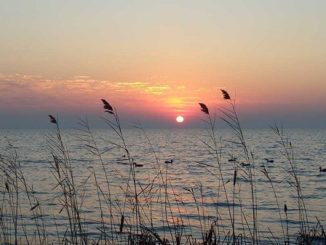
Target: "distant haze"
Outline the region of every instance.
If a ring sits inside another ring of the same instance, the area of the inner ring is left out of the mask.
[[[326,1],[193,1],[189,0],[171,1],[152,1],[148,0],[130,1],[62,1],[23,1],[13,0],[0,2],[0,128],[49,128],[47,114],[58,116],[64,127],[74,127],[78,119],[87,116],[94,127],[105,127],[100,117],[104,115],[100,99],[104,98],[117,108],[125,125],[129,126],[138,121],[146,127],[156,128],[185,127],[201,127],[203,115],[199,112],[198,102],[206,103],[212,113],[225,104],[218,89],[226,89],[236,101],[240,117],[245,127],[267,127],[275,122],[283,122],[286,127],[319,128],[326,126],[326,21]],[[185,118],[184,124],[176,124],[175,117],[182,114]]]

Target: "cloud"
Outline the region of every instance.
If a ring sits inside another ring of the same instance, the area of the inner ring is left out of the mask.
[[[100,98],[108,98],[126,107],[134,103],[145,103],[149,100],[151,96],[161,96],[171,88],[168,85],[157,83],[142,81],[120,82],[115,82],[95,79],[88,76],[76,76],[66,79],[51,79],[36,75],[30,75],[18,74],[10,75],[0,74],[0,110],[34,108],[61,108],[66,109],[71,108],[75,108],[82,105],[88,107],[92,107],[88,101],[96,101]]]
[[[150,86],[148,87],[144,90],[148,93],[156,95],[161,95],[165,93],[166,91],[170,89],[170,87],[168,86]]]
[[[216,94],[210,89],[202,89],[198,92],[198,87],[192,84],[187,84],[187,87],[177,81],[164,82],[144,81],[110,81],[102,79],[97,79],[84,75],[80,75],[64,79],[56,79],[35,75],[28,75],[20,74],[8,75],[0,74],[0,112],[20,113],[35,112],[63,113],[66,115],[99,115],[102,111],[102,105],[99,100],[103,98],[107,100],[118,109],[120,113],[130,117],[136,118],[141,115],[148,115],[147,118],[152,117],[172,117],[176,114],[189,115],[198,112],[197,103],[204,98],[208,105],[216,100]]]
[[[146,82],[117,82],[116,85],[117,87],[132,88],[138,89],[139,88],[143,88],[145,87],[150,83]]]

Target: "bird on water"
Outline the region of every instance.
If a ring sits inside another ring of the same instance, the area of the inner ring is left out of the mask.
[[[165,160],[165,163],[168,164],[172,164],[174,160],[172,159],[168,160]]]
[[[237,158],[235,157],[231,157],[231,158],[227,160],[230,162],[236,162],[237,160]]]
[[[264,160],[268,163],[273,163],[275,161],[273,159],[265,158]]]
[[[326,168],[322,168],[321,165],[319,168],[320,172],[326,172]]]

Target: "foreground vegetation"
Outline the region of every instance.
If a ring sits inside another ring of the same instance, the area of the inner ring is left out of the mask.
[[[295,160],[292,143],[285,137],[282,129],[275,125],[272,129],[277,137],[287,164],[289,191],[295,196],[296,206],[291,208],[296,214],[299,230],[294,234],[289,234],[289,209],[286,203],[283,203],[277,190],[277,183],[266,166],[257,167],[255,156],[246,139],[237,114],[235,102],[226,90],[221,90],[226,105],[219,109],[220,117],[230,128],[234,135],[231,144],[241,149],[241,153],[230,158],[227,164],[232,164],[232,173],[226,173],[222,166],[225,162],[221,147],[221,143],[215,129],[215,117],[204,103],[199,103],[207,128],[208,140],[201,140],[212,160],[211,162],[198,162],[216,182],[216,215],[208,218],[204,200],[202,186],[184,188],[195,204],[195,209],[199,218],[199,231],[196,235],[187,229],[187,221],[180,213],[180,208],[185,208],[183,197],[176,193],[169,176],[168,165],[174,161],[169,160],[162,164],[152,143],[142,127],[137,126],[144,136],[154,158],[155,174],[147,178],[145,183],[138,175],[137,168],[144,166],[130,153],[117,111],[107,100],[101,99],[106,115],[103,120],[115,135],[114,140],[107,141],[111,150],[121,151],[128,167],[128,173],[124,185],[120,187],[124,194],[118,201],[114,196],[114,184],[110,178],[111,166],[107,164],[103,158],[103,152],[98,146],[98,142],[86,120],[81,120],[79,139],[82,145],[99,165],[101,170],[90,168],[89,174],[81,181],[77,178],[78,172],[72,161],[57,118],[50,115],[50,122],[54,125],[53,133],[47,136],[48,147],[51,158],[50,170],[53,178],[55,197],[55,204],[59,209],[58,217],[50,217],[32,184],[27,181],[14,146],[8,143],[7,151],[0,154],[1,187],[0,226],[0,244],[168,244],[262,244],[268,242],[274,244],[326,244],[326,236],[322,225],[318,219],[309,221],[302,188]],[[272,192],[274,199],[281,233],[275,234],[270,230],[270,241],[262,240],[258,211],[257,182],[256,178],[257,174],[263,174],[270,187],[266,192]],[[96,232],[90,232],[87,225],[89,221],[84,207],[86,187],[91,187],[97,196],[97,208]],[[57,224],[63,219],[68,221],[64,231],[53,232],[48,226],[47,219],[53,219]],[[227,214],[221,213],[219,203],[225,204]],[[165,231],[157,230],[158,219]],[[99,171],[104,177],[104,181],[99,181]],[[172,207],[172,203],[178,207],[177,209]],[[159,211],[153,206],[160,206]],[[233,176],[231,181],[227,176]]]

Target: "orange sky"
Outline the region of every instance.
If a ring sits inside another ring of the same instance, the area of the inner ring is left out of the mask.
[[[49,113],[69,115],[101,115],[100,99],[105,98],[117,107],[125,117],[133,120],[138,117],[143,121],[160,118],[166,123],[173,122],[178,114],[184,114],[187,123],[199,120],[198,102],[203,102],[214,108],[223,103],[218,89],[226,89],[236,98],[240,111],[259,120],[262,114],[270,120],[284,116],[285,121],[291,117],[319,126],[325,122],[326,88],[326,32],[324,27],[326,6],[325,1],[252,1],[248,2],[238,1],[109,1],[58,1],[26,2],[14,0],[0,3],[0,26],[2,34],[0,45],[0,116],[5,117],[0,123],[0,127],[8,127],[21,116],[27,119]]]

